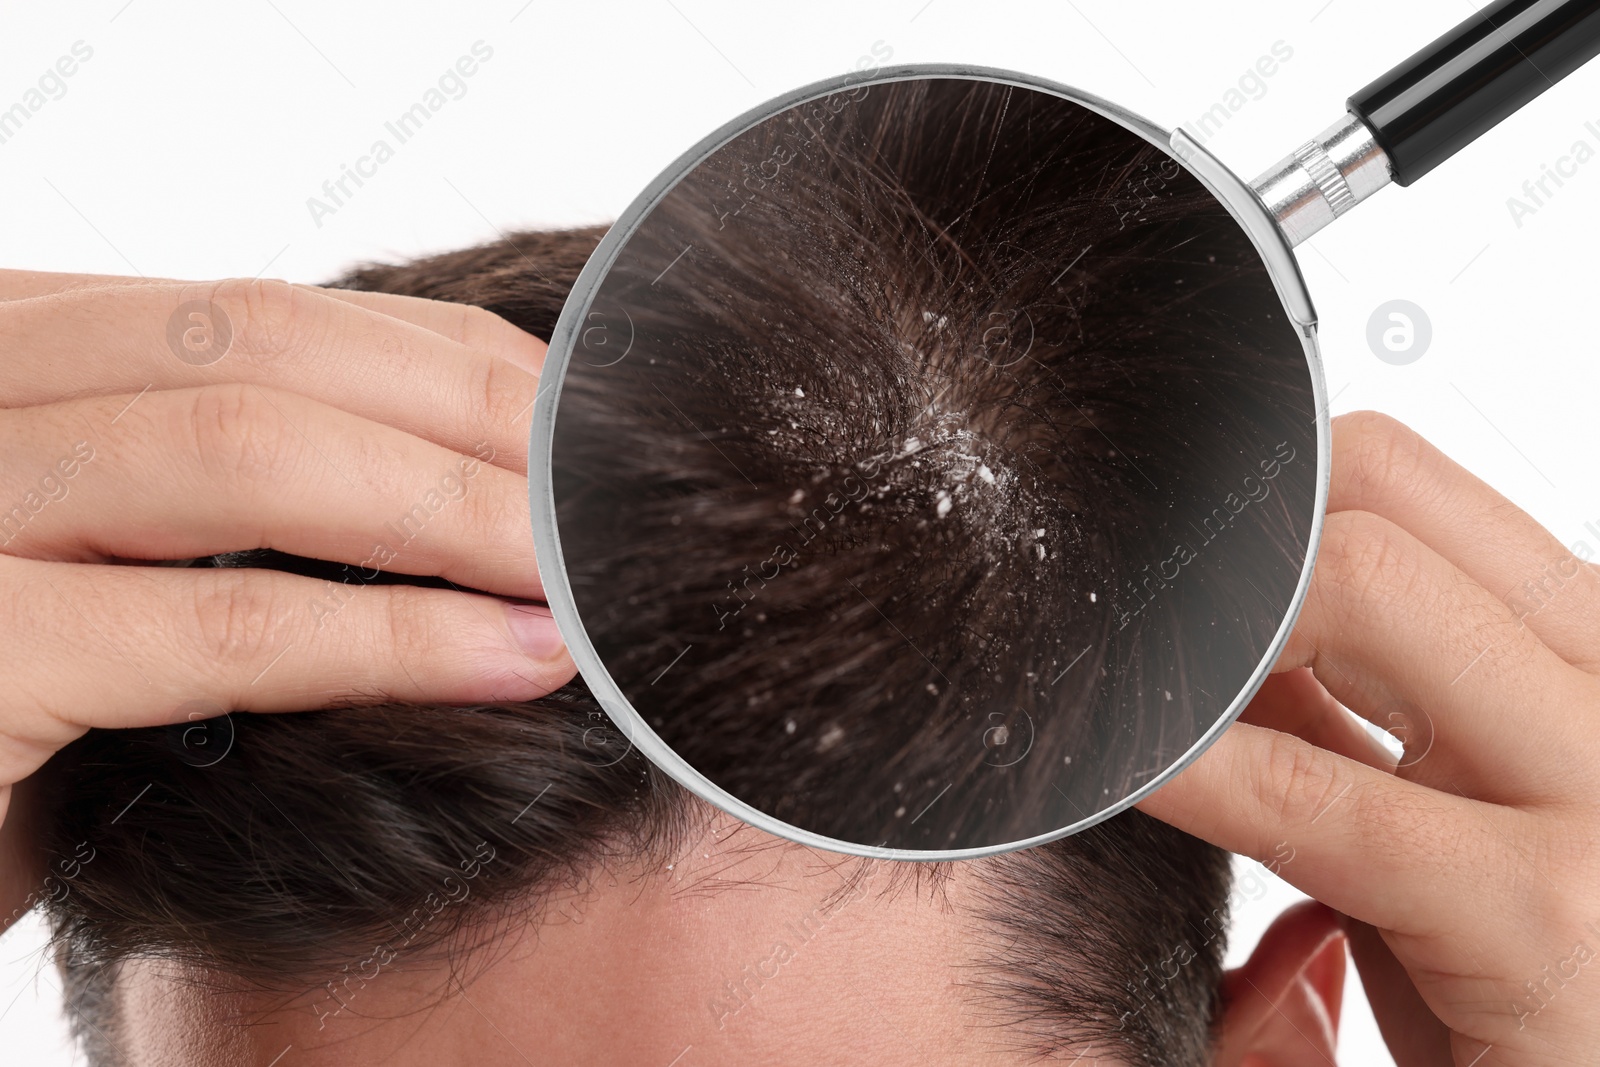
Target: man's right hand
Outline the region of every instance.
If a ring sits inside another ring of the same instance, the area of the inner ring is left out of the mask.
[[[396,296],[319,289],[273,281],[181,282],[0,271],[0,643],[0,820],[13,790],[57,750],[89,729],[164,725],[224,711],[306,710],[357,702],[457,703],[532,699],[566,684],[575,670],[546,608],[512,603],[543,598],[531,538],[526,476],[531,411],[546,345],[481,309]],[[138,565],[263,547],[349,566],[346,584],[254,569]],[[29,869],[26,828],[12,821],[0,830],[0,925],[28,900],[43,871]],[[396,585],[363,585],[378,570],[435,576],[494,595]]]

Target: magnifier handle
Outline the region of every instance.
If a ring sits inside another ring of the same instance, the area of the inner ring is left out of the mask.
[[[1600,53],[1600,0],[1497,0],[1350,97],[1346,106],[1373,131],[1374,139],[1387,155],[1395,183],[1406,187]]]
[[[1251,183],[1294,246],[1390,182],[1406,187],[1600,52],[1600,0],[1496,0],[1350,97],[1345,116]]]

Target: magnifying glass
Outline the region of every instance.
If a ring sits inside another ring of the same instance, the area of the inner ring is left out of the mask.
[[[698,796],[763,829],[812,846],[880,858],[955,859],[1029,846],[1079,831],[1126,808],[1186,766],[1238,716],[1281,652],[1308,588],[1327,496],[1330,431],[1313,306],[1291,249],[1388,183],[1408,185],[1600,51],[1600,3],[1501,0],[1349,98],[1347,115],[1252,183],[1239,179],[1183,130],[1169,131],[1100,98],[1025,73],[928,64],[857,72],[795,90],[728,123],[678,159],[621,215],[579,276],[550,341],[531,433],[530,496],[546,597],[585,680],[616,727],[607,751],[639,750]]]

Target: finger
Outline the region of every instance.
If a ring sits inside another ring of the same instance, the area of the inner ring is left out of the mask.
[[[114,286],[0,304],[0,350],[26,353],[28,358],[0,362],[0,403],[7,407],[35,406],[63,399],[167,390],[230,381],[289,389],[463,453],[489,446],[495,464],[523,474],[537,377],[516,364],[503,349],[485,353],[423,328],[302,286],[235,280],[203,284]]]
[[[542,368],[547,348],[545,341],[514,326],[499,316],[478,306],[386,293],[318,287],[318,292],[372,311],[423,327],[474,349],[497,353],[533,374],[538,374]]]
[[[477,306],[395,294],[306,285],[301,287],[385,315],[423,327],[466,346],[500,355],[536,375],[542,365],[546,347],[544,341],[519,329],[497,315]],[[0,301],[51,295],[96,288],[163,284],[175,286],[197,283],[132,276],[95,275],[0,269]]]
[[[1600,672],[1600,569],[1588,565],[1524,512],[1403,424],[1376,412],[1357,412],[1334,419],[1329,511],[1357,510],[1375,513],[1401,527],[1499,598],[1558,655],[1589,672]]]
[[[1419,781],[1511,804],[1585,793],[1593,771],[1586,760],[1589,724],[1574,719],[1570,710],[1595,701],[1595,679],[1566,663],[1516,620],[1506,605],[1400,527],[1368,512],[1338,512],[1327,516],[1309,594],[1275,671],[1310,666],[1326,690],[1345,706],[1385,727],[1395,709],[1422,718],[1424,752],[1409,752],[1400,773]]]
[[[0,412],[0,442],[8,461],[0,476],[0,501],[17,501],[10,511],[0,510],[0,550],[13,555],[78,562],[185,559],[261,547],[352,566],[351,581],[371,581],[376,570],[438,576],[477,589],[533,600],[543,595],[534,558],[526,478],[303,396],[268,387],[227,384],[125,397],[109,397]]]
[[[534,699],[566,683],[576,672],[546,607],[514,605],[485,595],[398,585],[355,588],[268,570],[87,565],[0,558],[0,575],[14,594],[0,602],[0,631],[12,660],[9,692],[0,696],[0,782],[15,782],[38,768],[51,753],[92,727],[121,728],[179,722],[197,699],[234,711],[293,711],[391,700],[412,703],[469,703]]]
[[[1443,793],[1334,754],[1291,735],[1237,722],[1183,772],[1136,805],[1148,814],[1225,849],[1268,863],[1280,877],[1335,909],[1378,926],[1420,935],[1457,933],[1459,920],[1439,907],[1438,900],[1453,900],[1461,913],[1509,896],[1504,880],[1512,866],[1493,820],[1508,813],[1502,809]]]
[[[1382,770],[1393,770],[1397,761],[1390,751],[1373,738],[1354,715],[1339,704],[1326,690],[1309,669],[1298,668],[1287,672],[1271,674],[1241,714],[1240,721],[1292,734],[1329,751]]]
[[[102,275],[10,269],[0,269],[0,301],[25,299],[87,289],[127,285],[145,285],[157,282],[168,282],[173,280],[131,276]]]

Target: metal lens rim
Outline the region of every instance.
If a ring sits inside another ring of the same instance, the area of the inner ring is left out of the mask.
[[[764,831],[807,846],[866,858],[935,861],[972,859],[1039,845],[1076,833],[1126,810],[1188,766],[1232,724],[1265,680],[1289,636],[1307,594],[1326,509],[1331,441],[1324,374],[1316,340],[1316,319],[1309,294],[1289,244],[1264,204],[1249,186],[1181,130],[1167,131],[1137,114],[1070,86],[1015,71],[958,64],[908,64],[855,72],[818,81],[761,104],[714,131],[668,166],[620,215],[579,274],[553,331],[538,387],[530,439],[529,488],[535,546],[547,601],[585,682],[626,741],[692,793],[720,809]],[[1317,484],[1312,529],[1299,582],[1285,617],[1257,668],[1226,711],[1181,757],[1134,792],[1079,821],[1030,838],[963,849],[925,850],[873,846],[827,837],[778,820],[719,787],[673,751],[642,718],[610,676],[583,627],[567,577],[556,520],[553,480],[553,436],[561,385],[593,300],[622,248],[663,197],[688,173],[739,134],[800,104],[846,89],[924,78],[988,81],[1051,94],[1100,114],[1163,150],[1204,184],[1248,233],[1270,276],[1286,314],[1300,334],[1312,382],[1317,424]]]

